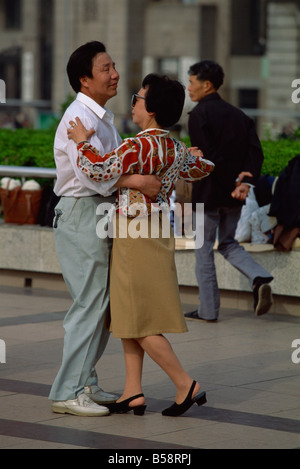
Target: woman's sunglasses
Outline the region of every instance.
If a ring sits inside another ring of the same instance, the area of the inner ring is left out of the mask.
[[[146,100],[145,99],[145,97],[143,97],[137,94],[133,94],[131,101],[131,106],[132,108],[135,107],[136,103],[138,98]]]

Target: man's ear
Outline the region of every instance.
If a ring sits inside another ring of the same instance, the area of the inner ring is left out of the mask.
[[[206,93],[210,93],[214,91],[216,91],[214,86],[212,82],[208,80],[205,80],[204,83],[204,89]]]
[[[84,76],[79,79],[79,80],[81,84],[81,85],[83,88],[87,88],[88,86],[88,77],[86,76]]]

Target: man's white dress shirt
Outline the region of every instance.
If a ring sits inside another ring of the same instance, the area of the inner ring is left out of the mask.
[[[113,186],[117,183],[117,179],[108,182],[98,183],[90,179],[78,169],[77,164],[78,151],[74,141],[68,139],[67,130],[70,126],[69,121],[75,121],[76,116],[80,118],[83,124],[88,130],[92,128],[97,132],[90,138],[90,143],[103,155],[111,151],[121,143],[121,139],[114,126],[114,118],[113,114],[109,109],[101,107],[92,99],[80,92],[77,96],[76,100],[68,107],[58,127],[55,138],[54,147],[54,154],[57,171],[57,180],[54,189],[55,194],[58,196],[73,197],[77,198],[91,196],[99,194],[105,197],[110,196],[117,189]]]

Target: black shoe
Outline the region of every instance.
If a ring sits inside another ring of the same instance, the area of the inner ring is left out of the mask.
[[[273,303],[272,290],[269,283],[274,278],[268,279],[270,278],[257,278],[254,284],[253,292],[254,298],[254,311],[257,317],[266,314],[270,309]]]
[[[120,413],[118,414],[126,413],[132,411],[133,411],[135,415],[140,415],[140,416],[144,415],[145,410],[147,406],[145,405],[136,406],[131,407],[130,408],[129,403],[138,398],[143,397],[144,397],[144,394],[139,394],[137,395],[125,400],[118,403],[117,402],[109,404],[105,404],[105,406],[109,409],[111,413]]]
[[[217,319],[209,319],[203,318],[198,316],[198,311],[194,311],[192,312],[186,313],[185,312],[184,317],[191,320],[197,320],[209,322],[217,322]]]
[[[196,381],[193,381],[192,385],[188,394],[186,398],[182,404],[177,404],[176,402],[170,407],[162,411],[162,415],[167,416],[178,416],[183,414],[184,413],[196,402],[199,407],[207,402],[206,397],[206,392],[202,392],[198,393],[193,399],[192,396],[193,393],[196,383],[197,385]]]

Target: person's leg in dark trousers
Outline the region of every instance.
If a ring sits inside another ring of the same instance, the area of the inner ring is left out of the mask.
[[[213,321],[218,319],[220,304],[220,296],[217,281],[216,271],[214,259],[214,247],[216,240],[217,231],[219,223],[219,216],[218,209],[206,210],[205,208],[204,213],[204,239],[203,246],[199,249],[195,249],[196,262],[195,271],[199,289],[199,295],[200,305],[198,308],[198,316],[203,319]]]
[[[248,278],[250,287],[254,292],[254,309],[257,315],[261,315],[267,312],[270,308],[272,304],[272,294],[271,289],[268,283],[272,281],[273,277],[259,264],[252,258],[251,254],[244,249],[235,239],[235,235],[238,222],[240,218],[241,211],[241,207],[237,206],[231,207],[222,207],[220,210],[220,218],[218,238],[219,242],[218,247],[218,251],[224,256],[227,261]]]
[[[201,248],[195,250],[196,260],[196,266],[195,270],[199,288],[199,296],[200,304],[197,312],[184,314],[188,318],[195,319],[199,318],[211,321],[218,319],[220,304],[220,296],[217,279],[214,257],[214,246],[218,237],[218,250],[229,262],[249,279],[249,283],[254,292],[254,309],[257,315],[263,314],[269,310],[272,304],[272,293],[268,283],[274,278],[264,268],[254,261],[251,256],[234,238],[241,211],[241,207],[223,207],[214,209],[205,209],[204,222],[204,242]]]

